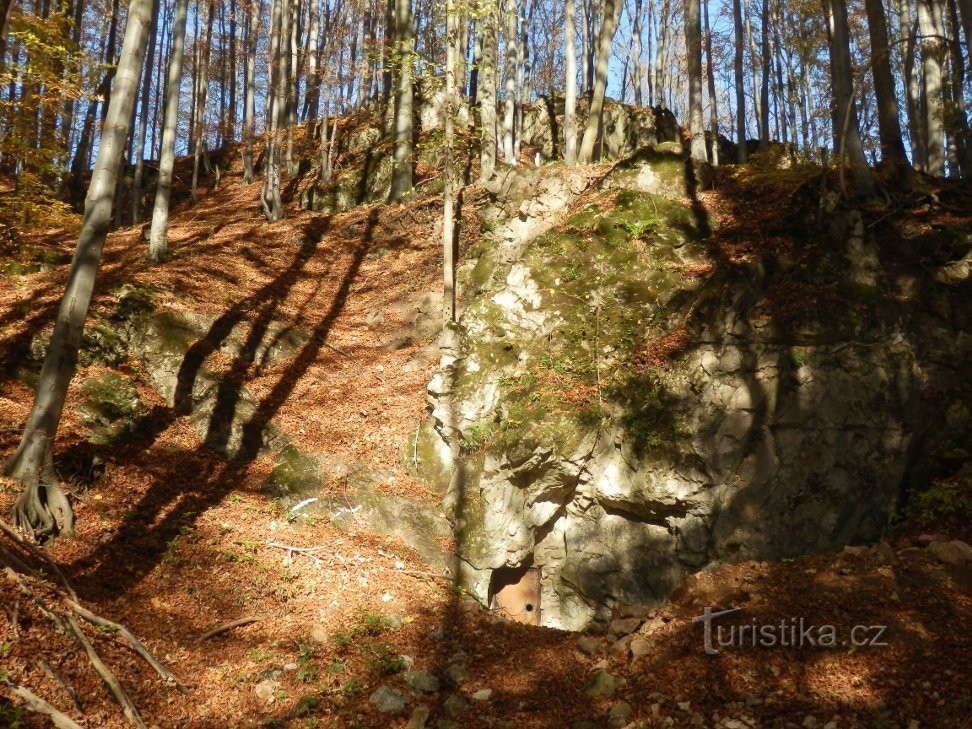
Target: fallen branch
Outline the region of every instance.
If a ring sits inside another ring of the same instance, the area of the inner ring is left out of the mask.
[[[85,650],[92,665],[99,674],[122,709],[125,716],[132,724],[140,729],[148,729],[139,715],[136,708],[125,690],[117,678],[105,664],[72,616],[68,615],[67,620],[75,634],[77,639]]]
[[[419,577],[428,577],[443,580],[451,583],[454,581],[453,577],[436,573],[416,570],[392,570],[396,573]]]
[[[73,703],[75,707],[79,712],[83,712],[83,706],[74,689],[61,678],[46,661],[38,660],[37,665],[49,679],[59,686],[62,691]]]
[[[230,622],[219,626],[205,633],[196,639],[196,643],[200,643],[234,629],[240,627],[248,625],[262,620],[263,616],[250,616]]]
[[[61,571],[58,565],[44,551],[28,540],[23,538],[16,530],[7,524],[4,520],[0,519],[0,530],[13,541],[49,567],[53,573],[57,575],[63,587],[74,600],[78,599],[75,592]]]
[[[176,687],[183,692],[187,687],[178,680],[125,626],[98,615],[80,605],[74,600],[66,599],[66,603],[82,618],[98,626],[108,628],[117,633],[128,642],[135,651],[152,667],[165,682]]]
[[[36,695],[26,688],[9,682],[2,682],[6,689],[22,700],[29,711],[46,715],[50,717],[53,725],[59,729],[83,729],[82,727],[49,703]]]

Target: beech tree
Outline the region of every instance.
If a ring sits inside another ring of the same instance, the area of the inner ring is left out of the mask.
[[[22,483],[23,489],[13,508],[13,522],[20,528],[31,531],[37,540],[45,541],[59,534],[73,536],[74,513],[54,469],[52,448],[76,362],[84,326],[105,241],[112,219],[112,209],[118,174],[131,124],[131,118],[151,20],[152,0],[131,0],[124,40],[85,206],[83,222],[65,291],[56,317],[54,329],[38,383],[36,396],[19,447],[5,464],[4,473]]]
[[[168,68],[167,87],[157,190],[154,203],[149,242],[149,258],[157,263],[162,260],[168,251],[168,220],[175,152],[184,51],[188,0],[177,0],[174,20],[171,50]]]
[[[706,161],[706,149],[703,125],[702,98],[702,62],[701,21],[699,0],[685,0],[685,32],[687,56],[688,91],[689,113],[690,153],[693,159]]]
[[[575,38],[576,32],[574,19],[576,0],[565,0],[565,36],[566,70],[565,111],[565,160],[568,165],[573,165],[576,161],[577,138],[576,115],[576,104],[577,76]]]
[[[616,11],[617,7],[615,0],[603,0],[595,77],[589,113],[578,155],[579,161],[583,164],[591,162],[594,158],[594,148],[600,133],[604,100],[606,89],[609,57],[617,22]]]
[[[413,67],[414,41],[410,0],[393,0],[394,8],[395,60],[396,82],[394,104],[394,155],[390,198],[390,202],[399,202],[413,187]]]

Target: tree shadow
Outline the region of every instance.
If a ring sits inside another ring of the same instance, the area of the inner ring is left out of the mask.
[[[205,441],[194,449],[170,453],[171,457],[149,466],[155,472],[150,486],[109,539],[69,567],[72,582],[81,596],[109,591],[124,595],[161,561],[168,543],[180,533],[192,528],[199,516],[224,500],[246,477],[250,464],[264,453],[265,438],[269,423],[311,365],[317,360],[335,321],[344,309],[350,289],[372,244],[378,217],[376,209],[370,213],[365,230],[330,305],[312,330],[309,339],[284,368],[270,392],[258,401],[241,426],[239,445],[229,460],[214,459],[210,453],[225,449],[243,397],[244,382],[270,322],[330,226],[330,218],[316,218],[305,228],[306,239],[290,265],[277,279],[229,309],[213,323],[206,335],[190,347],[179,370],[175,413],[186,414],[192,410],[192,393],[207,356],[216,351],[233,328],[257,309],[257,313],[243,347],[232,362],[230,375],[221,378]],[[140,572],[123,572],[116,569],[134,549],[138,551]]]

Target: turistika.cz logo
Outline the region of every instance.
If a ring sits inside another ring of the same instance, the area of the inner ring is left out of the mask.
[[[777,623],[762,623],[755,616],[748,622],[737,622],[729,624],[714,622],[719,618],[740,612],[741,608],[715,611],[710,607],[705,607],[703,614],[692,619],[703,624],[703,639],[705,654],[716,655],[724,648],[756,647],[761,648],[819,648],[830,649],[846,647],[879,647],[888,645],[883,639],[888,626],[881,625],[856,625],[844,632],[836,626],[828,624],[820,625],[809,623],[802,617],[783,618]]]

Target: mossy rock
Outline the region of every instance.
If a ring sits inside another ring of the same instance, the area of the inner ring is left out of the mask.
[[[115,442],[130,433],[136,426],[136,419],[145,412],[134,384],[128,379],[113,372],[106,372],[85,381],[81,387],[85,399],[78,409],[82,422],[92,428],[91,442],[105,444]]]
[[[288,504],[319,493],[326,480],[326,474],[322,463],[318,457],[301,452],[294,444],[288,444],[282,448],[277,457],[276,465],[261,490],[272,497],[281,499]]]

